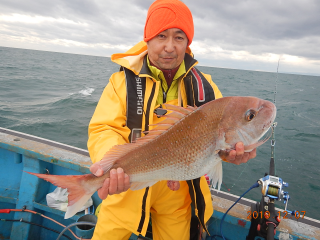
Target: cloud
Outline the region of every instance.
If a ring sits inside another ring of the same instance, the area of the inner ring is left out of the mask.
[[[232,0],[226,1],[184,0],[193,14],[195,26],[195,37],[191,46],[196,56],[200,60],[200,64],[223,67],[270,71],[277,63],[280,55],[287,71],[297,70],[297,65],[299,71],[319,73],[320,55],[320,2],[312,0],[270,1],[265,0],[257,1],[252,0],[242,1]],[[154,0],[119,0],[115,1],[105,0],[58,0],[54,1],[32,0],[1,0],[0,5],[0,46],[27,48],[51,51],[60,51],[84,54],[108,56],[116,52],[123,52],[143,39],[143,31],[147,10]]]

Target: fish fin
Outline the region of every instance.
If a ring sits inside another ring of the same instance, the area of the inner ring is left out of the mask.
[[[222,161],[220,157],[219,156],[212,161],[216,161],[216,163],[212,169],[211,169],[207,175],[212,179],[212,185],[215,189],[217,186],[219,191],[220,190],[222,182],[223,173],[222,166]]]
[[[101,161],[97,162],[90,167],[90,170],[94,169],[98,170],[99,167],[100,168],[106,173],[115,164],[117,160],[124,156],[133,150],[139,147],[145,143],[146,142],[153,139],[154,138],[147,138],[144,140],[142,140],[146,137],[142,137],[137,139],[136,142],[132,143],[127,143],[113,146],[110,150],[106,152]],[[92,166],[98,166],[98,167],[97,169],[96,169]],[[157,136],[156,134],[155,137]]]
[[[196,110],[196,108],[188,106],[187,108],[180,107],[175,105],[167,104],[163,104],[167,110],[172,111],[168,114],[163,116],[165,119],[162,121],[158,123],[150,125],[148,126],[156,126],[155,128],[150,131],[151,132],[154,130],[167,130],[192,112]]]
[[[188,105],[186,108],[187,109],[192,110],[190,111],[194,111],[198,108],[195,106],[193,107]]]
[[[163,130],[165,133],[165,130],[167,130],[175,124],[166,125],[168,124],[156,124],[157,126],[153,129],[148,132],[152,132],[154,130],[158,130],[156,131]],[[156,135],[160,135],[161,133],[159,134],[154,134]]]
[[[170,119],[166,120],[168,119],[164,120],[161,122],[155,124],[151,124],[148,126],[157,126],[162,125],[166,127],[167,128],[169,128],[177,122],[177,121]]]
[[[85,202],[82,204],[83,200],[85,197],[88,201],[88,196],[90,197],[96,191],[98,190],[93,187],[89,188],[84,186],[84,183],[90,180],[95,177],[95,176],[91,174],[81,175],[58,175],[40,174],[28,172],[26,172],[32,175],[34,175],[51,183],[54,185],[59,187],[68,189],[68,207],[71,206],[76,205],[70,209],[72,209],[72,211],[73,215],[69,215],[72,213],[69,213],[68,218],[72,216],[81,209]],[[80,203],[77,202],[80,201]],[[82,205],[80,206],[81,203]]]
[[[189,113],[194,111],[196,108],[188,106],[186,108],[174,105],[168,104],[162,104],[164,105],[166,109],[171,111],[180,113],[185,115],[189,114]]]
[[[131,183],[130,188],[132,190],[137,190],[152,186],[153,185],[159,181],[151,181],[149,182],[135,182]]]
[[[152,135],[159,135],[164,132],[166,131],[164,130],[154,130],[152,131],[144,131],[144,135],[145,134],[147,135],[143,137],[145,138],[148,137]]]
[[[65,214],[64,219],[67,219],[75,215],[86,203],[90,198],[93,195],[88,194],[84,194],[72,205],[68,205],[67,210]]]
[[[90,166],[90,171],[94,173],[98,171],[99,168],[105,173],[109,171],[112,167],[118,158],[122,155],[121,152],[117,152],[112,148],[103,156],[102,160],[99,161],[95,163]]]
[[[162,117],[167,118],[174,118],[178,121],[184,117],[185,117],[185,114],[183,113],[177,112],[173,112],[173,111],[171,112],[167,115],[162,116]]]

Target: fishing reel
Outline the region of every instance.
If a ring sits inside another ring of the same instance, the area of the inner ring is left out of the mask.
[[[276,212],[275,205],[275,200],[281,201],[283,198],[285,205],[285,211],[286,211],[294,215],[295,211],[287,211],[287,205],[290,198],[288,192],[283,191],[283,188],[289,186],[289,184],[285,182],[280,178],[275,175],[275,170],[274,147],[275,147],[274,130],[277,124],[274,122],[272,130],[271,151],[271,155],[269,169],[269,175],[267,172],[264,177],[258,180],[258,182],[261,187],[262,196],[261,201],[251,205],[251,210],[252,214],[250,230],[246,240],[254,240],[256,236],[264,237],[268,240],[274,240],[274,236],[276,233],[276,229],[280,222],[281,221],[279,212]],[[258,213],[254,216],[253,213]]]
[[[290,185],[289,184],[285,182],[280,178],[275,176],[268,175],[258,180],[259,186],[260,184],[262,188],[261,189],[262,195],[263,197],[267,197],[280,201],[283,199],[284,199],[284,204],[285,202],[286,204],[290,197],[288,193],[288,192],[283,191],[283,187],[287,187]]]
[[[276,229],[279,224],[281,220],[280,211],[276,211],[274,203],[276,200],[280,201],[284,200],[285,206],[285,211],[294,216],[296,211],[287,211],[287,205],[290,198],[288,192],[282,190],[290,185],[285,182],[280,178],[266,173],[265,177],[259,179],[258,182],[261,187],[261,191],[262,195],[261,201],[251,205],[251,211],[252,215],[251,222],[251,226],[246,240],[253,240],[257,236],[263,237],[269,240],[273,240],[276,232]]]
[[[258,184],[262,186],[261,191],[266,203],[270,201],[270,198],[276,200],[280,201],[284,200],[285,207],[284,211],[291,214],[291,215],[295,215],[296,211],[297,210],[291,211],[287,210],[288,200],[289,202],[290,197],[289,193],[285,191],[283,191],[283,187],[287,187],[290,185],[289,184],[285,182],[280,178],[275,176],[267,175],[265,177],[258,180]]]

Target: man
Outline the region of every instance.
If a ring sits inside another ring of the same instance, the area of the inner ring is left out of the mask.
[[[192,41],[194,32],[192,14],[186,5],[178,0],[157,0],[149,8],[144,31],[144,40],[123,54],[114,54],[110,59],[121,66],[120,71],[113,74],[101,97],[89,126],[89,134],[88,147],[92,161],[96,162],[101,160],[103,156],[112,146],[131,142],[144,131],[149,130],[149,126],[163,120],[157,116],[159,107],[165,102],[180,106],[195,105],[199,106],[209,101],[222,97],[218,87],[211,81],[211,76],[201,73],[194,67],[197,63],[189,47]],[[111,170],[110,178],[106,179],[103,186],[98,192],[101,199],[105,199],[102,204],[93,240],[103,239],[108,240],[128,239],[132,233],[145,235],[151,214],[153,233],[153,239],[173,239],[190,240],[191,201],[193,201],[196,213],[203,227],[213,213],[209,188],[204,177],[190,181],[161,181],[150,187],[135,191],[129,189],[130,183],[129,176],[124,173],[121,168]],[[220,155],[223,160],[239,164],[255,156],[256,152],[244,153],[243,144],[238,142],[235,150],[228,152],[221,152]],[[90,171],[99,177],[103,172],[98,165]]]

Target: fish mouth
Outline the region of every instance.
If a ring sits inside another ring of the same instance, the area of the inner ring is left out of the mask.
[[[274,125],[276,123],[272,123],[261,136],[258,141],[254,143],[249,145],[245,145],[244,147],[244,151],[247,152],[249,152],[265,143],[265,142],[269,140],[272,135],[272,134],[274,130]],[[269,131],[271,128],[272,130],[269,135],[266,135]]]

